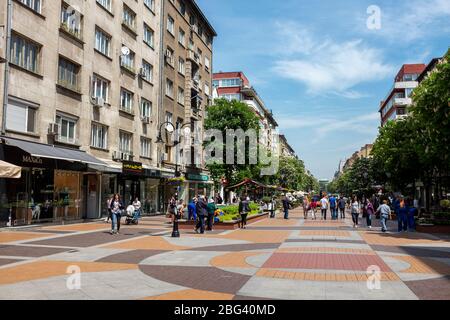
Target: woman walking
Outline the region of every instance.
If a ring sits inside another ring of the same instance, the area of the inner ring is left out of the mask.
[[[110,196],[107,200],[106,202],[107,206],[107,213],[108,215],[106,219],[105,220],[106,223],[109,223],[109,220],[112,219],[111,204],[114,198],[114,195],[110,195]]]
[[[247,219],[248,213],[250,212],[249,201],[245,198],[247,197],[241,197],[241,200],[239,204],[239,213],[241,217],[241,227],[242,229],[246,229]]]
[[[351,204],[351,213],[353,222],[353,226],[354,228],[358,228],[358,224],[360,209],[361,211],[361,206],[356,196],[355,196]]]
[[[367,226],[370,230],[372,227],[372,218],[375,213],[375,211],[373,205],[369,199],[367,199],[366,202],[365,208],[366,216],[366,220]]]
[[[115,234],[119,234],[120,228],[120,223],[122,211],[124,208],[124,206],[120,198],[120,194],[115,194],[113,199],[111,203],[111,208],[110,206],[111,212],[112,224],[111,235]]]
[[[402,196],[399,201],[398,210],[397,209],[398,214],[397,218],[398,222],[398,232],[407,232],[408,228],[407,225],[407,221],[409,210],[409,208],[408,204]]]

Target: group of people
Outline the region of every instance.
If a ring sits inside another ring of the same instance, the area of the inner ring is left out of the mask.
[[[330,211],[332,220],[336,220],[340,218],[345,219],[346,210],[350,211],[354,228],[358,228],[360,215],[365,218],[367,228],[371,229],[373,217],[379,215],[383,232],[387,232],[387,220],[390,219],[392,212],[396,214],[398,225],[398,232],[404,232],[415,229],[415,217],[418,212],[413,202],[408,198],[402,196],[385,199],[381,202],[379,197],[375,195],[371,198],[362,197],[360,200],[356,195],[352,199],[341,196],[328,195],[324,194],[320,199],[316,196],[311,198],[307,197],[303,201],[304,215],[305,220],[310,214],[312,219],[316,220],[316,213],[319,207],[322,220],[326,220],[328,210]]]
[[[142,205],[138,197],[135,197],[135,200],[126,208],[119,194],[115,194],[107,199],[107,203],[108,215],[105,222],[108,223],[110,219],[112,224],[111,227],[111,232],[110,230],[111,235],[119,234],[121,224],[121,220],[122,216],[126,215],[126,212],[133,210],[133,213],[128,214],[133,214],[137,213],[139,217],[140,215]]]
[[[188,205],[188,220],[193,221],[191,220],[197,221],[194,231],[197,233],[204,234],[205,230],[208,231],[212,231],[213,229],[215,213],[217,209],[216,202],[220,204],[223,201],[217,197],[214,199],[210,199],[206,196],[200,195],[193,198]]]

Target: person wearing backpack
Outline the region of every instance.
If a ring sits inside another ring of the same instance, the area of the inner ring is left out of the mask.
[[[246,229],[247,219],[248,214],[250,211],[249,202],[246,197],[241,197],[241,200],[239,204],[239,213],[241,217],[241,222],[240,226],[242,229]]]
[[[338,202],[338,205],[340,213],[340,217],[341,219],[345,219],[345,215],[346,203],[345,198],[344,200],[343,196],[340,196],[340,198]]]

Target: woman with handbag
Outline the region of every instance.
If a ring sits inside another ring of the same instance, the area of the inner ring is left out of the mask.
[[[370,229],[372,228],[372,217],[375,213],[374,207],[369,199],[366,200],[365,210],[367,227]]]

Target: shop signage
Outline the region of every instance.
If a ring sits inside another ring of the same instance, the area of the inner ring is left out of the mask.
[[[43,163],[42,158],[38,157],[35,157],[27,155],[23,155],[22,158],[22,162],[25,163],[37,165],[42,165]]]
[[[142,163],[125,161],[123,163],[123,174],[143,174],[144,171]]]
[[[187,179],[191,181],[201,181],[205,182],[209,181],[209,176],[205,175],[191,174],[187,173],[186,176]]]

